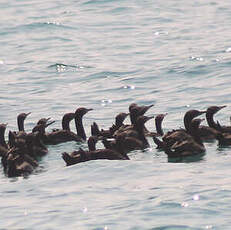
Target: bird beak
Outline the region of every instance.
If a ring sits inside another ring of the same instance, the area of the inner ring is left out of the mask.
[[[129,113],[125,113],[124,116],[124,121],[125,119],[125,118],[129,116],[131,114]]]
[[[26,113],[26,117],[32,113],[30,112],[28,113]]]
[[[46,119],[46,123],[47,122],[52,118],[50,117]]]
[[[89,113],[87,112],[94,110],[91,108],[85,110],[87,111],[83,114]]]
[[[151,117],[146,117],[145,119],[145,123],[151,119],[155,118],[153,117],[155,116],[149,116]]]
[[[200,114],[199,115],[206,113],[208,111],[200,111]]]
[[[50,126],[52,124],[56,122],[54,121],[52,121],[48,123],[44,126],[46,127]]]
[[[219,109],[220,110],[228,106],[224,105],[224,106],[220,106]]]

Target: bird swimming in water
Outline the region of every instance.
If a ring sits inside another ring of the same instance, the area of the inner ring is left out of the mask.
[[[49,145],[62,143],[70,141],[75,141],[79,142],[83,141],[83,139],[75,133],[70,130],[70,122],[75,118],[76,114],[74,113],[67,113],[63,116],[62,121],[62,129],[53,131],[50,133],[46,133],[44,143]]]
[[[133,129],[136,121],[138,117],[144,115],[152,106],[153,108],[153,104],[148,106],[139,106],[135,103],[131,103],[129,107],[129,112],[131,124],[129,125],[125,125],[121,126],[118,130],[115,131],[113,136],[116,137],[116,135],[125,131],[127,132],[129,130]],[[148,132],[145,126],[144,125],[145,132]]]
[[[230,146],[231,144],[231,135],[230,133],[226,133],[218,132],[217,136],[216,137],[217,141],[218,139],[218,145],[222,147],[223,146]]]
[[[82,120],[84,115],[90,111],[94,109],[88,108],[90,109],[82,107],[81,107],[79,108],[75,111],[75,123],[77,134],[80,137],[85,141],[86,141],[86,135]]]
[[[25,132],[24,123],[24,122],[27,117],[27,116],[31,114],[31,112],[27,113],[20,113],[17,117],[18,131],[21,132],[19,131]]]
[[[118,134],[114,140],[110,141],[104,138],[103,138],[102,142],[104,146],[106,149],[110,149],[120,153],[127,158],[128,158],[127,153],[134,150],[143,149],[143,145],[142,141],[141,141],[136,138],[128,136],[127,135],[124,131],[123,133]]]
[[[77,151],[75,151],[70,154],[66,153],[68,152],[63,152],[62,155],[63,160],[65,161],[67,166],[68,166],[83,162],[93,160],[105,159],[110,160],[127,160],[130,158],[127,158],[118,152],[110,149],[96,149],[95,145],[98,139],[98,137],[96,136],[91,136],[88,141],[89,151],[86,151],[81,148]]]
[[[26,153],[20,152],[22,151],[18,148],[16,148],[14,147],[9,150],[6,155],[2,157],[2,163],[4,170],[5,174],[9,177],[24,176],[26,176],[32,173],[34,169],[38,166],[38,163],[28,155]]]
[[[138,135],[137,139],[141,141],[143,146],[143,148],[145,148],[149,147],[149,144],[145,136],[145,131],[144,126],[145,128],[145,123],[151,119],[155,118],[153,117],[155,116],[148,116],[150,117],[142,115],[138,117],[134,125],[134,130],[137,131]]]
[[[190,136],[191,130],[191,123],[193,119],[205,113],[206,113],[206,111],[190,110],[186,112],[184,116],[184,123],[185,129],[181,129],[173,130],[168,132],[162,137],[162,141],[155,137],[152,138],[159,149],[163,148],[170,147],[175,143],[178,141],[180,141],[189,136]]]
[[[135,103],[131,103],[133,104],[130,104],[129,109],[131,124],[134,124],[136,120],[139,117],[137,116],[141,116],[145,114],[150,108],[154,106],[153,104],[146,106],[139,106]],[[131,113],[135,107],[136,110],[134,110],[138,112],[132,113]]]
[[[214,116],[217,112],[226,107],[227,106],[210,106],[206,111],[206,120],[209,126],[201,125],[198,130],[198,136],[199,134],[201,138],[204,142],[205,141],[215,140],[217,136],[220,131],[219,130],[219,126],[214,120]]]
[[[193,119],[191,123],[190,131],[190,135],[184,137],[186,138],[182,139],[181,139],[175,142],[171,147],[167,146],[163,147],[165,152],[168,156],[170,158],[182,157],[191,156],[203,153],[205,152],[205,148],[203,143],[199,135],[198,134],[198,130],[200,123],[205,119]]]
[[[71,141],[81,142],[85,141],[86,136],[82,121],[83,116],[88,112],[92,110],[93,109],[89,109],[81,107],[83,108],[79,108],[74,112],[76,113],[67,113],[63,116],[62,121],[62,129],[60,130],[57,129],[50,133],[44,133],[43,142],[48,145],[52,145]],[[71,131],[70,128],[70,123],[74,118],[75,120],[77,134]]]
[[[145,136],[144,125],[147,121],[153,118],[153,116],[151,117],[143,116],[139,116],[136,121],[133,127],[133,129],[129,129],[123,132],[117,134],[115,141],[110,142],[106,140],[103,140],[103,143],[106,148],[118,150],[119,148],[120,150],[118,151],[126,153],[133,150],[140,149],[144,149],[150,146]]]
[[[149,132],[144,135],[148,136],[163,136],[164,134],[162,127],[162,123],[164,118],[167,114],[167,113],[163,114],[158,114],[155,118],[155,122],[156,132]]]
[[[7,125],[8,124],[1,123],[0,126],[0,156],[3,156],[4,155],[8,152],[9,148],[8,144],[6,144],[5,137],[5,132]]]
[[[114,124],[107,130],[102,130],[104,129],[99,130],[98,126],[94,121],[92,126],[91,124],[91,134],[93,135],[100,136],[108,138],[113,138],[114,133],[121,127],[125,126],[124,125],[123,123],[125,119],[129,114],[130,113],[120,113],[116,116],[115,120],[115,124]]]

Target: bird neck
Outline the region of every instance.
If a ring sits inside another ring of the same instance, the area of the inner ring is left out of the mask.
[[[162,120],[160,120],[156,119],[155,122],[157,134],[160,134],[158,135],[163,136],[164,132],[163,134],[162,124]]]
[[[26,131],[24,129],[24,120],[22,119],[18,119],[17,121],[18,125],[18,130],[20,131],[24,131],[22,132]]]
[[[149,144],[145,136],[144,130],[145,128],[144,124],[140,125],[142,124],[137,124],[136,123],[135,128],[138,133],[138,139],[141,140],[144,146],[147,147],[149,146]]]
[[[0,145],[7,148],[7,145],[5,141],[5,130],[6,129],[0,131]]]
[[[191,122],[193,118],[185,116],[184,119],[184,125],[187,132],[190,132],[191,128]]]
[[[193,137],[194,141],[198,143],[199,145],[204,146],[201,137],[200,139],[199,130],[199,126],[193,127],[192,125],[190,128],[190,132],[189,132],[192,137]]]
[[[66,119],[62,119],[62,129],[65,130],[70,131],[70,120]]]
[[[84,139],[82,140],[86,140],[86,136],[85,131],[83,126],[82,117],[76,117],[75,119],[75,123],[76,127],[77,135],[81,137],[82,138]]]
[[[118,120],[117,119],[115,123],[116,127],[120,128],[118,127],[121,127],[123,124],[123,122]]]
[[[96,149],[96,144],[93,139],[88,139],[88,145],[89,151],[95,151]]]
[[[215,122],[213,116],[214,118],[214,114],[210,113],[207,112],[206,115],[206,119],[209,126],[209,127],[217,129],[218,128],[216,123]]]

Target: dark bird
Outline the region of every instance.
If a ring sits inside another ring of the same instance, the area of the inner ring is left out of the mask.
[[[70,130],[70,122],[75,118],[76,114],[74,113],[67,113],[63,116],[62,121],[62,128],[61,130],[57,130],[50,133],[45,133],[45,136],[44,143],[49,145],[63,143],[63,142],[74,141],[80,142],[83,141],[82,137],[79,136],[75,133]]]
[[[153,116],[149,116],[151,117],[141,115],[141,116],[138,117],[134,125],[134,130],[137,131],[138,135],[137,139],[141,141],[143,146],[143,148],[145,148],[149,147],[149,144],[145,136],[145,131],[144,127],[145,123],[151,119],[155,118]]]
[[[127,158],[128,158],[127,153],[134,150],[143,149],[143,145],[142,141],[138,140],[136,137],[132,137],[128,136],[127,135],[124,131],[123,133],[118,134],[114,140],[110,141],[105,138],[102,141],[103,144],[106,149],[114,150],[115,151],[120,153]]]
[[[163,141],[159,140],[157,137],[153,137],[153,139],[158,148],[163,148],[170,147],[175,143],[178,141],[184,140],[186,138],[191,135],[191,123],[194,118],[204,113],[206,113],[206,111],[190,110],[186,112],[184,116],[184,123],[185,129],[179,129],[170,131],[165,134],[162,138]]]
[[[96,149],[96,145],[98,141],[99,137],[98,139],[98,136],[90,136],[88,139],[88,147],[89,151],[95,151]]]
[[[129,112],[130,116],[130,120],[133,122],[129,125],[124,125],[122,126],[114,132],[113,136],[115,137],[119,134],[123,132],[126,132],[130,130],[133,130],[134,128],[135,123],[139,115],[139,108],[134,106],[130,108],[129,106],[129,108],[130,114]]]
[[[231,133],[227,133],[219,132],[218,133],[216,137],[216,138],[218,141],[218,145],[222,147],[223,146],[230,146],[231,144]]]
[[[19,132],[25,132],[24,126],[24,122],[28,115],[32,113],[30,112],[28,113],[21,113],[17,116],[17,120],[18,128]]]
[[[24,176],[26,176],[32,173],[34,169],[38,166],[38,163],[36,161],[26,154],[22,152],[21,151],[19,148],[11,148],[7,153],[2,159],[2,163],[4,170],[5,174],[9,177]]]
[[[44,125],[48,123],[47,122],[52,118],[50,117],[48,118],[42,118],[38,120],[37,125],[44,124]],[[54,120],[53,123],[55,122]]]
[[[162,123],[164,118],[167,114],[167,113],[163,114],[158,114],[155,118],[155,122],[156,132],[150,132],[146,133],[146,136],[163,136],[164,134],[162,127]]]
[[[118,133],[114,141],[103,140],[103,145],[104,143],[105,148],[112,149],[121,152],[125,154],[129,152],[130,151],[138,149],[143,149],[149,147],[149,144],[145,136],[144,125],[147,121],[153,118],[154,117],[140,116],[139,116],[136,121],[133,127],[133,128],[123,131],[125,132]]]
[[[219,124],[215,123],[214,119],[214,115],[223,108],[227,107],[225,106],[211,106],[207,109],[206,114],[206,119],[209,126],[201,125],[198,130],[198,132],[200,136],[203,141],[208,141],[216,139],[218,133],[223,129],[219,127]]]
[[[146,106],[139,106],[135,103],[131,103],[133,104],[130,104],[129,108],[130,116],[131,124],[134,124],[138,116],[141,116],[145,114],[150,108],[154,106],[153,104]],[[133,113],[130,112],[132,112],[134,108],[135,108],[137,112]]]
[[[48,153],[48,150],[44,143],[43,144],[42,137],[43,135],[40,133],[43,132],[43,128],[41,127],[41,131],[37,131],[32,133],[29,133],[26,137],[26,143],[28,155],[37,160],[44,156]],[[38,125],[41,126],[42,126],[43,125]]]
[[[112,150],[107,149],[103,149],[92,151],[84,151],[84,150],[80,148],[78,151],[75,151],[70,154],[66,153],[67,152],[62,153],[62,157],[64,161],[65,161],[67,166],[83,162],[93,160],[107,159],[108,160],[127,160],[125,157],[118,153]]]
[[[97,136],[92,136],[88,139],[88,143],[89,151],[85,151],[81,148],[77,151],[75,151],[70,154],[66,153],[67,152],[62,153],[62,157],[64,161],[65,161],[67,166],[83,162],[93,160],[105,159],[110,160],[127,160],[130,158],[127,158],[118,152],[110,149],[98,149],[97,151],[95,146],[98,139]]]
[[[201,139],[199,135],[198,134],[198,130],[200,123],[205,119],[193,119],[191,123],[190,131],[190,135],[189,135],[183,139],[176,141],[171,147],[167,147],[167,145],[164,149],[165,153],[167,154],[169,158],[183,157],[187,156],[191,156],[203,153],[205,152],[205,148]]]
[[[206,114],[206,119],[209,127],[216,129],[218,128],[217,124],[218,123],[214,121],[214,115],[222,109],[226,107],[226,105],[222,106],[211,106],[207,109]]]
[[[137,104],[133,103],[129,106],[129,111],[131,123],[131,125],[124,125],[120,127],[117,131],[115,131],[113,136],[115,137],[119,134],[125,131],[127,132],[131,130],[134,130],[134,126],[138,117],[141,116],[143,116],[145,112],[146,112],[154,105],[144,106],[138,106]],[[148,133],[148,131],[144,125],[144,129],[145,133]],[[133,133],[134,135],[134,132]]]
[[[121,127],[125,126],[124,125],[123,123],[125,119],[129,114],[130,113],[120,113],[116,116],[115,120],[115,124],[114,124],[107,130],[106,130],[101,129],[100,131],[98,126],[94,121],[92,126],[91,124],[91,134],[93,135],[100,136],[108,138],[113,138],[114,133]]]
[[[86,134],[84,129],[83,122],[82,120],[84,115],[90,111],[94,109],[89,109],[82,107],[80,108],[78,108],[75,112],[75,123],[77,134],[80,137],[85,141],[86,141]]]
[[[9,147],[8,146],[6,143],[5,138],[5,132],[7,125],[8,124],[2,124],[4,123],[0,124],[0,156],[2,156],[6,154],[8,150]]]
[[[123,144],[125,140],[124,138],[117,137],[116,142],[116,146],[115,144],[113,149],[113,147],[104,149],[96,149],[96,145],[99,139],[100,141],[101,137],[93,136],[92,136],[88,138],[88,148],[90,152],[93,151],[97,151],[97,155],[98,154],[102,151],[104,153],[107,151],[105,150],[112,150],[114,152],[113,155],[118,154],[120,154],[117,156],[121,157],[121,154],[125,159],[129,160],[129,158],[124,150],[124,146]],[[112,151],[108,151],[110,152]]]

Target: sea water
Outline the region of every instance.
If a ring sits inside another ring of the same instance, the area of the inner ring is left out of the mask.
[[[210,105],[227,105],[227,108],[220,111],[214,119],[229,126],[231,92],[230,88],[231,48],[230,34],[231,22],[231,12],[230,1],[224,0],[185,1],[181,0],[164,1],[138,0],[131,1],[125,0],[72,0],[68,1],[54,0],[50,1],[34,0],[9,1],[1,0],[0,5],[0,123],[7,123],[6,138],[9,130],[17,130],[16,116],[22,112],[32,112],[25,122],[26,131],[30,131],[41,117],[50,117],[56,121],[48,130],[61,127],[62,116],[67,112],[73,112],[79,107],[93,108],[84,118],[84,125],[88,138],[90,134],[90,125],[95,121],[102,128],[106,129],[114,123],[114,117],[120,112],[128,112],[128,106],[134,102],[140,105],[155,104],[146,114],[168,113],[163,122],[164,132],[183,126],[183,116],[188,109],[206,110]],[[231,148],[218,148],[216,141],[206,144],[206,155],[186,160],[180,163],[170,162],[164,152],[158,150],[150,137],[150,148],[129,153],[130,161],[111,161],[105,160],[91,161],[67,167],[61,157],[62,152],[72,152],[80,147],[87,149],[86,143],[76,143],[70,142],[48,147],[50,153],[40,160],[38,169],[28,177],[6,178],[1,167],[0,182],[0,229],[75,229],[108,230],[116,229],[131,230],[195,230],[210,229],[229,230],[231,225],[230,213],[231,207],[231,183],[230,174]],[[154,120],[149,120],[146,126],[150,130],[155,131]],[[104,148],[99,141],[96,148]],[[74,122],[70,129],[75,130]],[[124,123],[130,123],[127,118]]]

